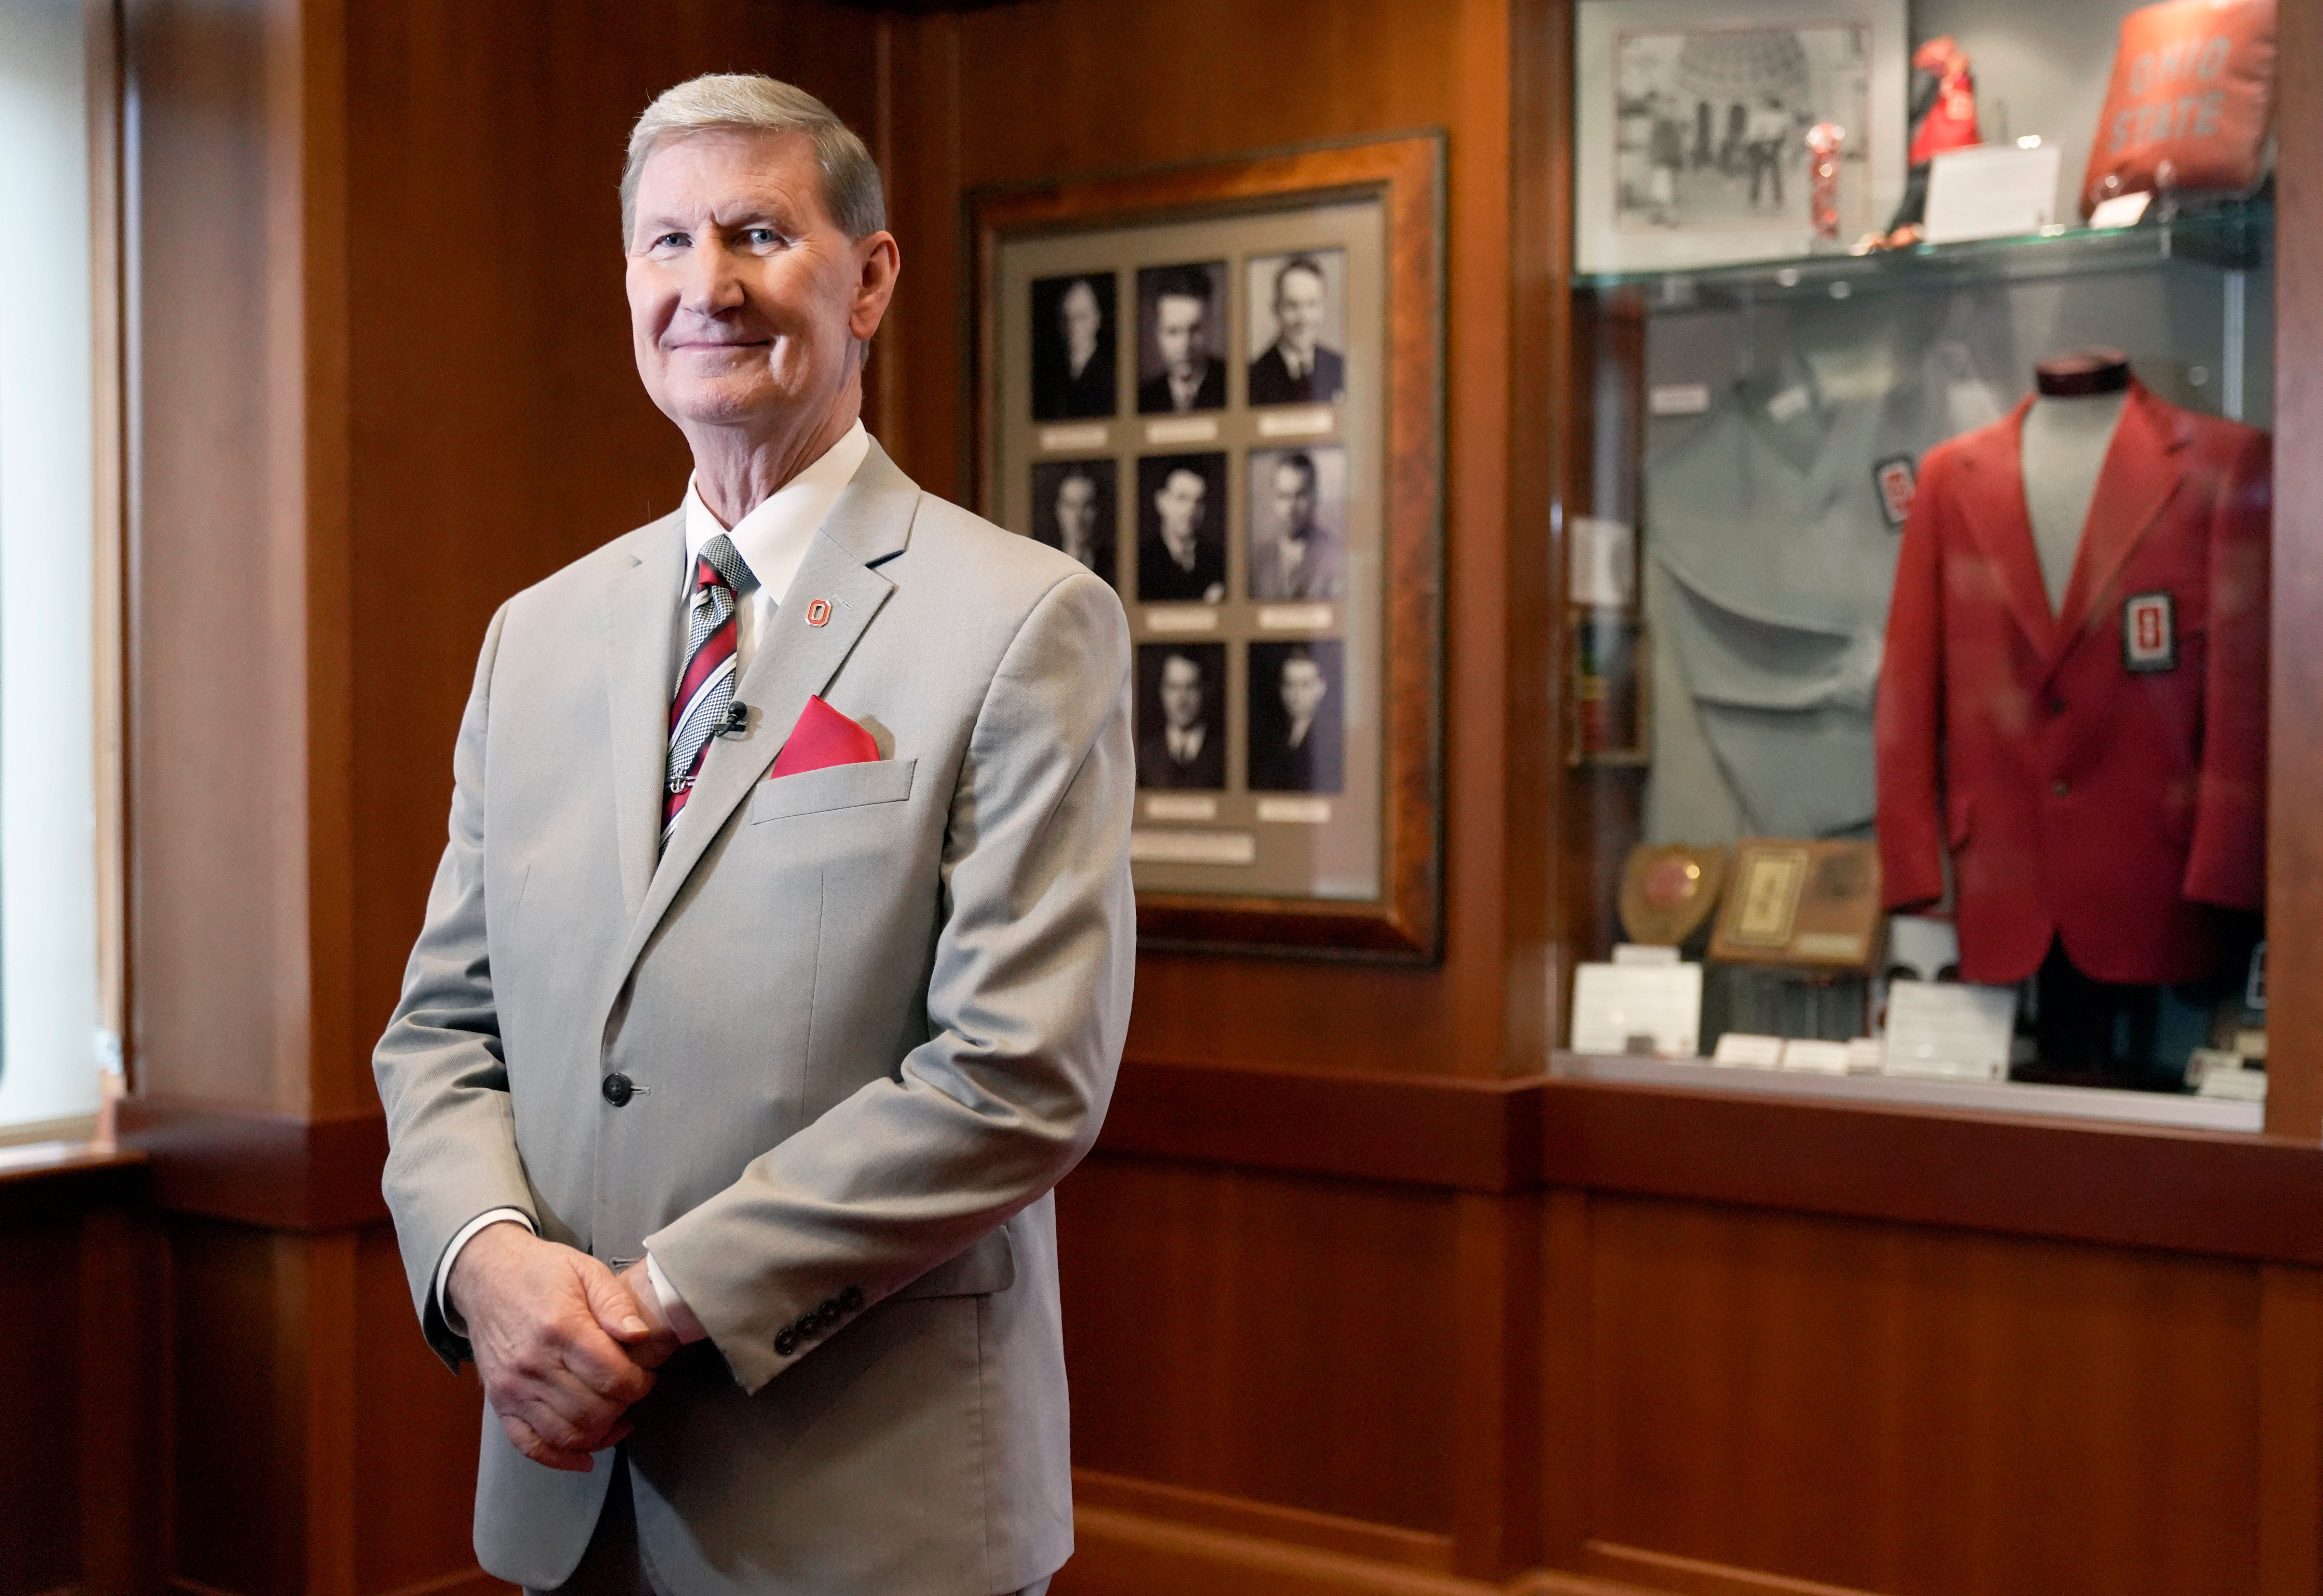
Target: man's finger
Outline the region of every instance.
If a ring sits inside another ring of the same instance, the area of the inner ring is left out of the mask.
[[[641,1340],[652,1334],[652,1326],[627,1285],[608,1268],[582,1269],[581,1282],[593,1316],[608,1335],[619,1340]]]
[[[500,1417],[506,1435],[521,1454],[542,1465],[565,1472],[586,1472],[593,1471],[593,1459],[585,1452],[575,1452],[549,1445],[521,1418],[503,1413]]]

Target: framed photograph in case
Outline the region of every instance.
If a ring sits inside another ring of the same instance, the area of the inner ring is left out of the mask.
[[[1133,630],[1138,790],[1132,851],[1143,945],[1427,961],[1440,954],[1440,723],[1444,144],[1438,134],[1309,147],[1227,162],[980,192],[969,203],[978,255],[974,409],[978,506],[1001,526],[1073,551],[1116,587]]]
[[[1756,0],[1746,8],[1726,0],[1581,0],[1575,8],[1575,267],[1583,273],[1683,271],[1847,248],[1869,230],[1884,229],[1905,192],[1909,40],[1905,0]],[[1818,241],[1812,212],[1807,132],[1822,124],[1841,128],[1837,238]]]

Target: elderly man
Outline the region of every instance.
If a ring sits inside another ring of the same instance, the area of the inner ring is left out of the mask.
[[[487,1391],[474,1533],[484,1568],[530,1589],[692,1596],[1039,1591],[1070,1551],[1069,1462],[1051,1188],[1090,1144],[1107,1098],[1129,1009],[1134,913],[1125,851],[1133,790],[1125,620],[1109,588],[1073,561],[921,492],[858,421],[865,351],[891,298],[899,262],[868,151],[811,95],[760,77],[710,77],[664,94],[636,124],[621,187],[634,353],[646,390],[689,441],[694,472],[680,511],[622,537],[506,602],[491,624],[456,747],[449,839],[376,1070],[393,1144],[383,1180],[427,1336],[447,1362],[473,1357]]]

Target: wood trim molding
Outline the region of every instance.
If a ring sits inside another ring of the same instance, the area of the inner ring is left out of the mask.
[[[1098,1149],[1102,1152],[1501,1194],[1543,1187],[1597,1189],[2293,1264],[2323,1265],[2323,1151],[2300,1140],[1858,1104],[1776,1101],[1723,1092],[1538,1077],[1504,1083],[1442,1077],[1299,1071],[1126,1060]]]
[[[304,1234],[351,1228],[383,1222],[389,1217],[379,1183],[388,1147],[383,1114],[376,1112],[313,1119],[266,1109],[134,1095],[120,1105],[121,1140],[151,1157],[153,1197],[164,1209]]]
[[[1452,1571],[1455,1547],[1452,1536],[1076,1467],[1072,1476],[1076,1509],[1096,1509],[1219,1531],[1440,1573]]]
[[[1178,1596],[1185,1591],[1202,1591],[1208,1596],[1648,1596],[1639,1586],[1537,1569],[1504,1583],[1470,1579],[1082,1503],[1075,1510],[1076,1554],[1056,1577],[1051,1596]]]
[[[1594,1540],[1586,1544],[1584,1555],[1586,1566],[1593,1573],[1645,1583],[1648,1589],[1687,1596],[1871,1596],[1870,1592]]]
[[[69,1211],[80,1211],[108,1203],[133,1203],[142,1199],[148,1177],[147,1160],[138,1152],[98,1150],[85,1143],[52,1142],[14,1146],[0,1151],[0,1222],[15,1223]]]

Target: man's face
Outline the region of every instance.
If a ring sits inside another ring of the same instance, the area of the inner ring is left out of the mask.
[[[1198,472],[1181,469],[1171,472],[1154,498],[1164,545],[1181,558],[1190,550],[1204,518],[1207,482]]]
[[[1284,710],[1294,724],[1310,720],[1319,707],[1327,691],[1327,685],[1317,663],[1312,658],[1292,658],[1283,665],[1280,691]]]
[[[650,155],[640,175],[626,270],[635,356],[642,381],[656,406],[675,422],[725,426],[774,423],[831,408],[854,372],[859,344],[876,330],[893,288],[893,241],[885,232],[850,242],[827,214],[810,142],[804,135],[716,132],[674,138]]]
[[[1289,463],[1278,466],[1273,474],[1273,502],[1277,520],[1286,536],[1304,537],[1312,527],[1316,503],[1316,487],[1311,474]]]
[[[1203,696],[1200,667],[1186,656],[1173,655],[1164,661],[1161,677],[1160,693],[1165,721],[1171,729],[1186,730],[1198,723],[1201,718]]]
[[[1206,309],[1203,300],[1188,295],[1164,294],[1158,298],[1156,308],[1156,336],[1161,355],[1170,374],[1182,381],[1195,378],[1207,357]]]
[[[1097,495],[1095,483],[1087,476],[1068,476],[1059,487],[1055,507],[1055,514],[1062,542],[1068,549],[1093,545],[1097,517]]]
[[[1094,353],[1101,322],[1101,314],[1097,295],[1087,280],[1076,280],[1067,289],[1060,305],[1060,319],[1070,361],[1078,371]]]
[[[1322,326],[1325,307],[1325,285],[1319,274],[1302,269],[1287,271],[1280,280],[1273,308],[1281,340],[1302,352],[1312,352]]]

